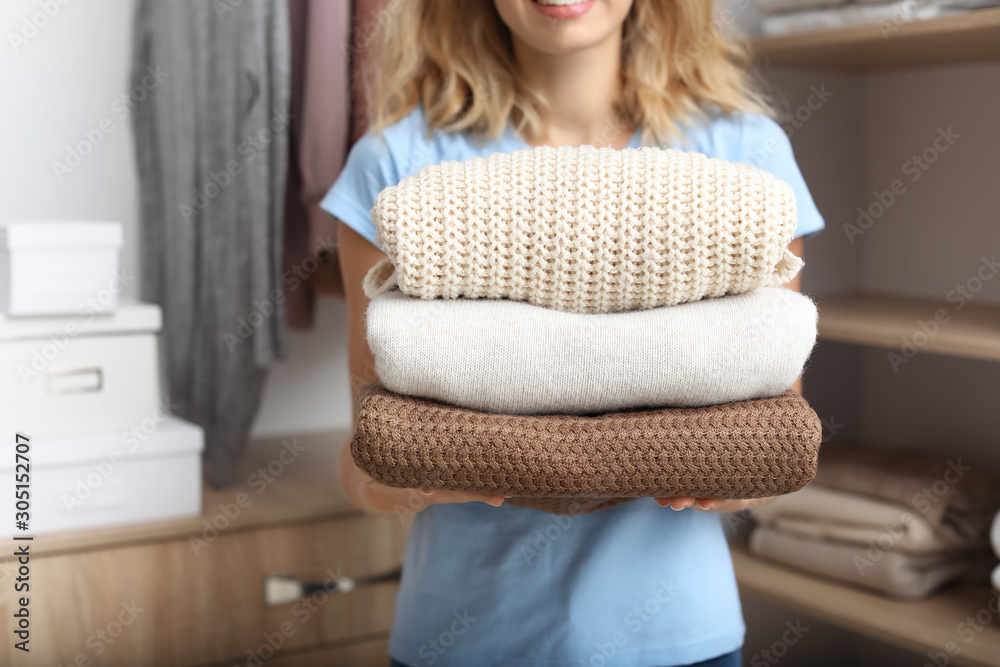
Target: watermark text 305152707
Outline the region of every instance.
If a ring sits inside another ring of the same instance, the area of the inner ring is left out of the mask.
[[[29,653],[30,630],[29,597],[30,587],[30,542],[33,538],[25,533],[29,530],[30,514],[30,437],[16,432],[15,436],[14,458],[15,482],[14,487],[15,525],[14,550],[16,574],[14,581],[15,600],[13,618],[14,622],[15,648]]]

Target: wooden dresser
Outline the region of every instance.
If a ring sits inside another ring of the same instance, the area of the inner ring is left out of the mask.
[[[336,463],[345,434],[335,433],[253,443],[235,487],[220,492],[206,487],[201,518],[35,538],[31,548],[31,653],[14,650],[10,633],[15,571],[10,548],[2,558],[0,609],[6,640],[0,643],[0,665],[101,665],[130,667],[208,665],[385,667],[397,584],[395,580],[287,605],[267,607],[262,599],[265,576],[287,574],[308,581],[322,581],[330,576],[363,578],[394,571],[401,566],[408,521],[395,516],[365,516],[346,502],[338,490]]]

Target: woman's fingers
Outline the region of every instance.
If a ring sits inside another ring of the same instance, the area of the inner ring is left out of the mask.
[[[670,507],[676,511],[682,510],[691,507],[695,504],[696,499],[692,497],[664,497],[662,498],[655,498],[656,502],[662,507]]]
[[[503,495],[485,495],[425,488],[417,490],[421,497],[429,504],[445,504],[475,502],[482,502],[495,507],[501,506],[505,499]]]
[[[680,497],[663,497],[654,499],[662,507],[668,506],[677,511],[689,508],[693,508],[708,511],[718,511],[724,509],[729,505],[742,503],[747,501],[733,501],[722,499],[695,498],[682,496]]]

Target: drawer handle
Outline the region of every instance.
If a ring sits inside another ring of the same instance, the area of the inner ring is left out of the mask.
[[[265,577],[263,584],[263,594],[265,605],[270,606],[287,605],[322,591],[328,593],[347,593],[358,587],[399,580],[401,573],[401,568],[390,572],[365,578],[340,577],[334,580],[323,582],[303,582],[290,575],[277,575]]]
[[[47,375],[47,390],[50,395],[60,395],[80,393],[97,393],[103,388],[103,373],[100,367],[88,367],[67,370],[49,371]]]

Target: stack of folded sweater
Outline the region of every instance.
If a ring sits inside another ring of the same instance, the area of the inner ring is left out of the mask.
[[[816,341],[816,307],[807,297],[778,286],[794,277],[802,263],[787,247],[796,227],[794,195],[788,185],[757,168],[676,150],[545,147],[427,167],[380,193],[372,212],[379,244],[389,256],[365,278],[368,340],[381,382],[362,389],[352,453],[359,466],[379,482],[398,487],[428,487],[513,497],[512,504],[566,514],[593,511],[639,497],[679,496],[741,498],[776,495],[800,489],[814,475],[821,430],[816,414],[790,389]]]
[[[994,520],[990,535],[990,539],[994,554],[998,558],[1000,558],[1000,511],[999,509]],[[993,571],[991,579],[992,584],[995,590],[1000,594],[1000,565],[996,565]]]
[[[757,0],[758,9],[765,15],[761,24],[761,30],[765,35],[776,36],[815,31],[837,29],[866,24],[878,24],[886,36],[904,23],[916,20],[924,20],[944,15],[989,7],[1000,6],[1000,0]]]
[[[984,577],[991,518],[1000,506],[1000,476],[981,467],[965,466],[960,459],[944,460],[914,452],[831,449],[823,454],[815,480],[798,492],[777,499],[757,509],[758,526],[751,536],[750,547],[754,553],[801,569],[888,594],[911,599],[921,598],[960,578]]]

